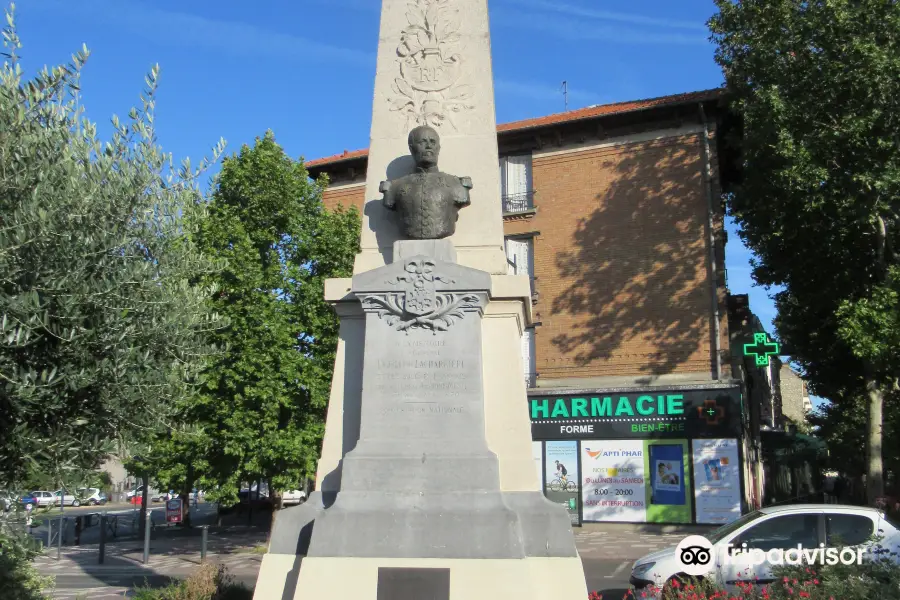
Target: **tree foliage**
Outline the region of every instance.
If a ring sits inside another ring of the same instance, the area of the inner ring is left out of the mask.
[[[185,226],[188,218],[196,220],[205,207],[194,182],[198,173],[186,163],[177,175],[154,139],[153,115],[157,68],[149,74],[141,108],[132,109],[125,123],[114,117],[111,140],[98,140],[96,126],[84,118],[79,95],[79,75],[88,55],[86,48],[74,55],[70,64],[43,71],[30,81],[25,79],[17,54],[20,47],[11,7],[4,32],[7,56],[0,72],[0,363],[0,481],[16,482],[30,470],[56,474],[61,481],[70,469],[93,469],[109,449],[108,442],[163,421],[173,400],[185,394],[186,381],[202,366],[201,356],[210,352],[204,334],[217,325],[205,302],[211,291],[190,281],[213,267],[197,248]]]
[[[869,390],[869,405],[870,493],[880,494],[880,403],[885,391],[894,387],[900,368],[897,351],[898,307],[897,247],[900,177],[900,4],[881,0],[716,0],[719,11],[709,22],[734,109],[741,119],[741,178],[728,197],[729,210],[740,226],[740,237],[755,254],[754,279],[764,286],[784,286],[776,296],[778,336],[803,368],[814,393],[839,400],[838,393],[850,398]]]
[[[211,498],[227,503],[235,501],[243,481],[265,478],[274,490],[295,489],[313,473],[319,452],[337,343],[337,319],[324,299],[324,279],[349,276],[358,246],[360,220],[357,210],[328,212],[321,203],[325,180],[311,181],[303,164],[288,157],[269,132],[251,147],[244,145],[239,154],[225,159],[206,217],[198,225],[197,242],[206,254],[222,260],[222,268],[203,280],[218,289],[209,308],[227,318],[230,325],[214,334],[213,341],[226,350],[208,363],[201,377],[203,391],[186,407],[185,418],[197,431],[182,435],[193,459],[205,465],[201,481]]]

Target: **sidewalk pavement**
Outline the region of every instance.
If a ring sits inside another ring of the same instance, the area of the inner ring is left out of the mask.
[[[122,599],[130,588],[122,584],[128,577],[158,581],[162,577],[180,579],[187,577],[201,564],[200,553],[201,539],[198,534],[151,539],[149,565],[142,564],[143,543],[136,540],[107,543],[104,565],[98,564],[98,544],[64,548],[59,561],[56,557],[56,549],[49,549],[34,562],[41,575],[56,575],[61,580],[52,596],[57,600],[72,600],[83,597],[93,600]],[[586,563],[608,563],[617,565],[616,572],[625,572],[633,561],[656,550],[675,545],[688,534],[702,534],[712,528],[648,526],[605,523],[573,528],[575,540],[580,554]],[[254,581],[263,557],[256,549],[266,542],[266,532],[258,528],[235,526],[210,529],[206,562],[224,565],[230,573],[240,579]],[[80,579],[77,587],[69,587],[75,579]],[[106,586],[91,587],[98,584]]]
[[[634,561],[649,553],[668,547],[674,547],[684,538],[689,535],[702,535],[714,528],[701,526],[666,526],[643,524],[638,525],[611,523],[594,523],[573,528],[577,548],[582,558],[611,560],[618,559]]]
[[[92,544],[75,547],[64,547],[58,560],[56,548],[49,548],[35,560],[35,566],[42,575],[74,574],[83,573],[102,579],[103,574],[156,575],[183,577],[195,570],[201,563],[201,537],[197,534],[167,537],[159,536],[150,542],[149,564],[143,564],[143,542],[138,540],[120,541],[106,544],[104,565],[99,564],[99,544]],[[263,555],[256,549],[266,543],[266,532],[244,527],[229,527],[209,530],[206,561],[225,565],[229,571],[238,573],[258,570]]]

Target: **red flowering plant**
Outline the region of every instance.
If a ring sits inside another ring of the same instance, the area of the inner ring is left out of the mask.
[[[860,564],[826,564],[806,565],[776,566],[771,569],[776,581],[764,585],[745,571],[742,579],[730,591],[719,587],[711,580],[697,580],[671,581],[664,589],[648,588],[627,593],[626,600],[656,599],[669,600],[900,600],[900,556],[885,549],[876,537]],[[602,600],[602,596],[594,592],[588,600]]]
[[[662,591],[661,600],[756,600],[761,597],[759,587],[754,585],[749,581],[739,582],[735,590],[728,590],[718,585],[711,579],[696,579],[690,578],[683,581],[672,580]]]

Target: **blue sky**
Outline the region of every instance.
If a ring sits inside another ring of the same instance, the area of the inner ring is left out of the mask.
[[[156,119],[159,142],[178,161],[189,156],[195,165],[223,137],[231,153],[271,128],[288,154],[309,159],[367,147],[381,3],[377,0],[268,0],[250,4],[231,0],[81,0],[22,0],[17,7],[19,32],[24,44],[21,53],[26,71],[63,62],[84,43],[93,52],[82,77],[84,104],[104,135],[110,115],[124,116],[138,102],[146,72],[157,62],[161,69]],[[722,81],[704,23],[715,11],[710,0],[489,0],[498,123],[564,111],[561,81],[568,81],[570,108],[719,87]],[[730,223],[726,261],[731,292],[750,294],[753,309],[770,331],[775,308],[766,291],[751,284],[748,254]]]

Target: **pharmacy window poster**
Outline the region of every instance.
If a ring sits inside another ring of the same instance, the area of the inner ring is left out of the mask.
[[[738,441],[734,439],[698,439],[693,441],[693,457],[696,511],[696,522],[702,524],[726,524],[741,516],[741,507],[740,475],[738,457]]]
[[[585,440],[581,442],[582,453],[582,491],[583,517],[586,522],[614,521],[619,522],[644,522],[646,518],[646,488],[644,468],[645,443],[641,440]]]
[[[578,464],[578,441],[545,441],[545,496],[550,500],[566,507],[573,525],[580,525],[579,508],[578,500],[580,495]]]
[[[657,504],[680,506],[685,504],[684,459],[685,450],[683,444],[655,444],[649,446],[651,475],[652,503]]]

